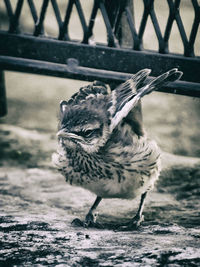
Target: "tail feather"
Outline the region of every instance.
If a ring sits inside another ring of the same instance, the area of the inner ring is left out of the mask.
[[[125,118],[143,96],[150,93],[155,90],[170,82],[176,81],[176,80],[180,79],[183,73],[174,68],[165,73],[161,75],[144,85],[144,82],[152,70],[146,69],[140,71],[135,75],[134,75],[128,80],[112,91],[111,97],[112,99],[112,106],[110,109],[112,117],[110,129],[112,131],[123,118]]]

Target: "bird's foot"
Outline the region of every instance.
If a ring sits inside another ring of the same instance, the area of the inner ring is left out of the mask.
[[[84,227],[84,222],[79,219],[80,218],[75,218],[71,223],[72,226],[79,227]]]
[[[143,215],[141,216],[136,215],[132,220],[127,223],[123,225],[120,225],[119,228],[118,226],[116,230],[119,231],[128,231],[137,230],[140,225],[144,220],[144,216]]]
[[[78,227],[91,228],[95,228],[102,229],[104,228],[100,223],[96,222],[97,217],[98,215],[97,213],[93,214],[94,213],[88,213],[86,216],[85,221],[81,221],[81,220],[77,218],[73,220],[71,224],[74,226]]]
[[[136,228],[138,228],[144,220],[144,215],[138,216],[136,215],[131,221],[130,223]]]

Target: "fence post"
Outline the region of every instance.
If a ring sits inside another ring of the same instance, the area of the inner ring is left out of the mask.
[[[5,83],[4,74],[3,70],[0,70],[0,117],[5,116],[7,113],[7,109],[6,96],[6,92]]]

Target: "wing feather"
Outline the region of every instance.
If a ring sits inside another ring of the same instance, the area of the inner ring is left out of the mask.
[[[144,95],[148,94],[164,85],[170,82],[178,80],[182,75],[182,73],[175,68],[161,75],[149,82],[143,85],[151,70],[145,69],[139,72],[130,79],[114,90],[113,89],[111,97],[113,105],[110,109],[111,115],[112,117],[110,127],[110,132],[114,129],[122,119],[126,117],[132,109],[136,106],[139,101]]]

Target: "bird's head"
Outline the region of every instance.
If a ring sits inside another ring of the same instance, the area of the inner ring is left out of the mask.
[[[105,102],[102,96],[102,99],[93,99],[86,101],[80,105],[66,102],[67,101],[61,101],[60,106],[60,119],[59,130],[57,135],[61,142],[66,148],[71,149],[83,149],[85,152],[90,153],[97,152],[107,141],[109,137],[109,115]]]

